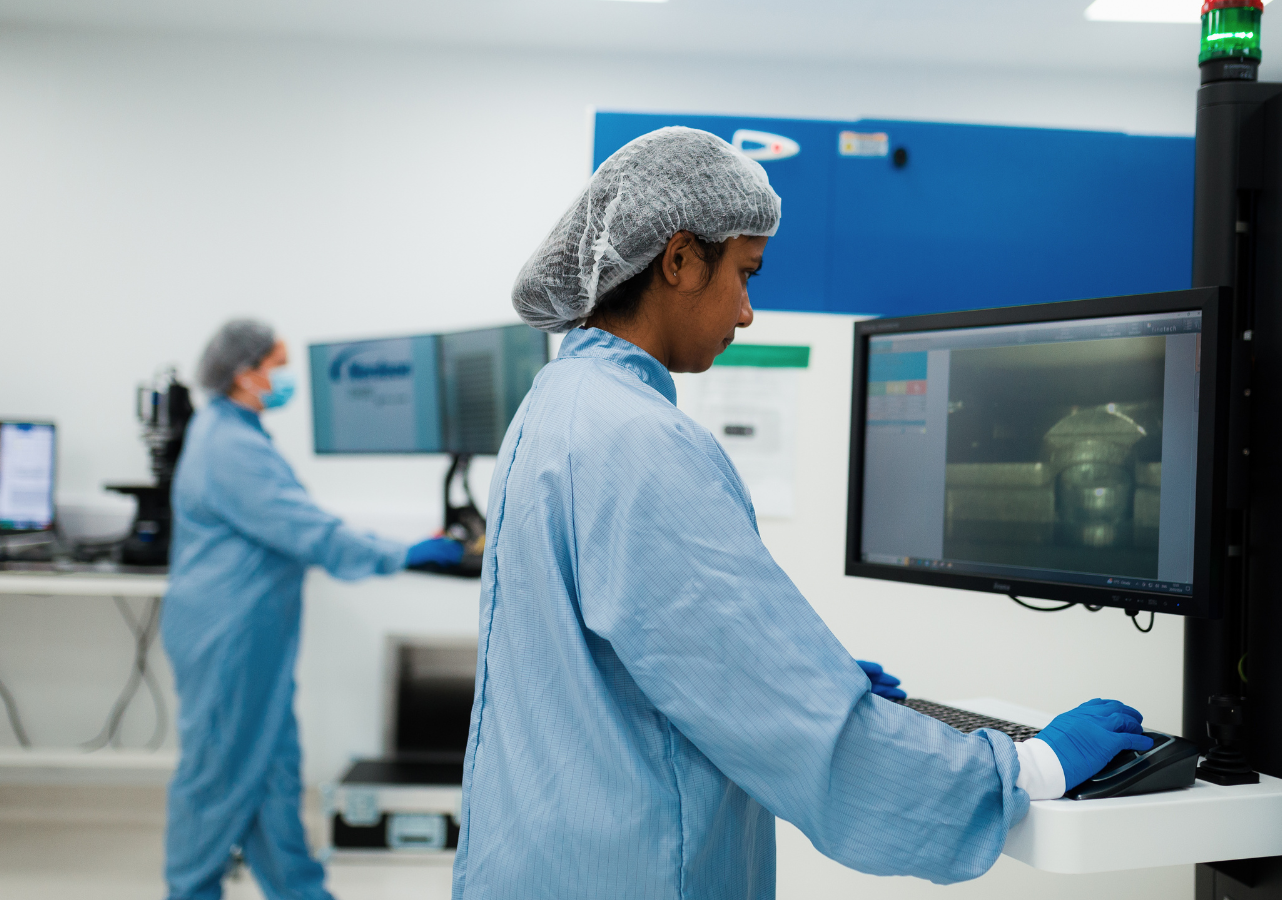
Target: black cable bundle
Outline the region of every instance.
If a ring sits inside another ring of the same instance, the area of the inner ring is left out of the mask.
[[[141,684],[145,682],[152,697],[155,711],[155,728],[145,747],[152,750],[158,749],[163,742],[167,727],[167,711],[159,685],[148,664],[149,653],[159,629],[161,601],[158,597],[151,601],[144,618],[139,621],[122,598],[116,596],[115,602],[135,639],[135,659],[129,677],[99,734],[82,746],[91,752],[111,744],[119,747],[119,731],[125,713]]]
[[[14,697],[4,684],[0,681],[0,699],[4,703],[11,728],[20,746],[24,747],[30,747],[31,743],[20,718]]]

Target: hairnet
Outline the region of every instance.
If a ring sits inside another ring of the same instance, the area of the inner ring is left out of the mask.
[[[208,343],[199,362],[197,376],[199,383],[207,390],[224,395],[230,390],[234,377],[243,370],[257,367],[272,350],[278,340],[271,327],[259,321],[248,319],[237,319],[225,323]]]
[[[781,203],[761,165],[711,133],[684,127],[666,127],[641,136],[618,150],[599,166],[582,193],[519,273],[513,292],[513,305],[525,322],[544,331],[564,332],[587,318],[602,295],[645,269],[678,231],[689,231],[705,242],[719,243],[739,235],[773,236],[781,218]]]

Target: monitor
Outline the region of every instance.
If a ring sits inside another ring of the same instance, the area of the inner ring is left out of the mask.
[[[52,530],[54,523],[54,499],[56,452],[55,426],[50,422],[0,420],[0,534]]]
[[[314,446],[317,453],[427,453],[496,454],[508,425],[540,369],[548,360],[547,335],[523,324],[461,332],[311,345],[309,349],[311,374]]]
[[[1223,504],[1230,327],[1225,289],[1204,289],[892,319],[869,319],[856,324],[846,574],[1015,595],[1199,616],[1216,614],[1214,585],[1223,555]]]

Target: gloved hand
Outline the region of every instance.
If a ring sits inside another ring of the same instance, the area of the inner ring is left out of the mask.
[[[406,567],[412,567],[430,564],[445,566],[458,565],[464,554],[464,547],[462,543],[449,537],[437,537],[420,542],[410,547],[407,556]]]
[[[904,691],[898,688],[901,680],[885,672],[882,666],[874,662],[856,660],[856,662],[870,679],[873,693],[886,699],[906,699],[907,695]]]
[[[1097,773],[1118,753],[1128,749],[1142,752],[1152,748],[1153,740],[1142,734],[1142,715],[1136,710],[1118,701],[1096,698],[1056,717],[1036,736],[1050,746],[1058,758],[1064,772],[1066,790],[1074,787]]]

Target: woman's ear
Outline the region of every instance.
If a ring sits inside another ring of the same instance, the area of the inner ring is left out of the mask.
[[[693,271],[703,262],[693,249],[694,237],[690,232],[680,231],[669,240],[663,256],[661,276],[667,284],[679,290],[688,289],[694,284],[698,283],[697,278],[702,273]]]

